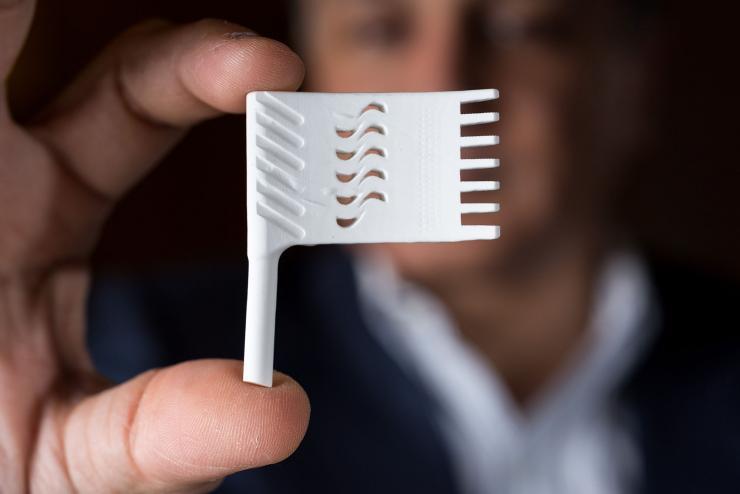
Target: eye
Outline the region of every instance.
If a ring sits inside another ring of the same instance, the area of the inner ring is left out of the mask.
[[[563,13],[553,13],[544,15],[528,16],[491,16],[488,20],[486,28],[486,37],[490,43],[503,46],[512,44],[533,42],[553,46],[563,45],[573,40],[577,30],[570,16]]]
[[[533,20],[526,24],[525,31],[528,38],[534,40],[554,44],[564,44],[572,40],[576,32],[576,28],[569,17],[561,15],[562,16],[548,16]]]
[[[360,21],[350,28],[350,35],[353,42],[359,46],[369,48],[388,49],[402,46],[409,38],[411,34],[411,27],[409,22],[402,16],[395,15],[393,16],[384,16]]]

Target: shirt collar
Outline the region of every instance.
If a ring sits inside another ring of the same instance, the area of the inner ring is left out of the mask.
[[[570,434],[569,442],[581,443],[583,424],[590,424],[601,432],[609,418],[604,416],[618,388],[640,357],[654,332],[655,323],[652,319],[653,294],[644,263],[635,252],[623,250],[609,256],[603,266],[595,287],[594,305],[585,336],[569,360],[527,409],[526,415],[519,409],[496,373],[480,353],[462,338],[444,306],[429,292],[400,278],[387,259],[380,257],[357,257],[355,263],[361,307],[370,330],[402,368],[421,381],[438,401],[437,423],[451,450],[464,490],[468,492],[488,492],[484,486],[515,484],[517,476],[535,481],[538,477],[534,471],[522,472],[522,465],[551,472],[560,461],[557,444],[565,444],[564,436]],[[595,472],[607,468],[602,463],[613,460],[586,457],[578,461]],[[585,435],[588,443],[594,435],[603,439],[600,433]]]

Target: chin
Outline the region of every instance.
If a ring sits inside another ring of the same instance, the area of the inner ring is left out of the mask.
[[[544,213],[540,215],[521,215],[515,219],[510,215],[500,215],[501,238],[494,240],[440,243],[405,243],[375,244],[364,246],[362,250],[381,253],[389,257],[400,274],[406,278],[423,282],[445,281],[449,282],[472,276],[480,276],[481,272],[487,272],[491,274],[506,272],[508,267],[518,264],[522,253],[530,253],[547,247],[547,239],[551,237],[552,228],[547,228],[553,221],[555,217]]]
[[[429,281],[444,278],[451,280],[464,275],[472,270],[489,269],[495,265],[501,248],[497,245],[498,241],[471,241],[467,242],[373,245],[372,249],[382,251],[390,257],[399,273],[403,276],[412,280]]]

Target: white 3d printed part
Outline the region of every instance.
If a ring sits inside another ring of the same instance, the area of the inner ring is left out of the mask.
[[[461,148],[495,145],[499,138],[493,135],[461,137],[461,126],[497,122],[498,113],[461,114],[461,104],[497,99],[498,92],[492,89],[467,91],[423,93],[339,93],[252,92],[247,97],[247,199],[249,272],[243,381],[271,387],[272,379],[278,262],[282,251],[294,245],[396,242],[442,242],[498,238],[498,226],[461,224],[461,214],[494,212],[499,209],[496,203],[461,204],[461,192],[496,190],[499,183],[491,181],[461,181],[460,170],[497,167],[497,159],[461,159]]]

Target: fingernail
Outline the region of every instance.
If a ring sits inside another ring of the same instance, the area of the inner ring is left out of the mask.
[[[251,31],[244,31],[240,32],[232,32],[224,34],[224,38],[231,40],[238,40],[247,38],[252,37],[259,36],[259,34],[255,32]],[[0,0],[1,3],[4,0]]]

